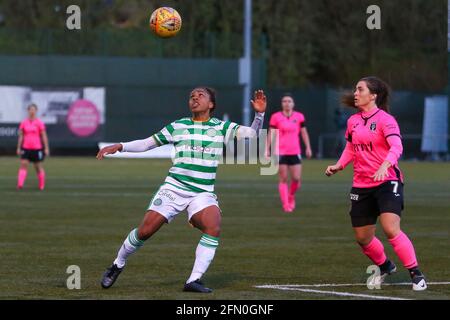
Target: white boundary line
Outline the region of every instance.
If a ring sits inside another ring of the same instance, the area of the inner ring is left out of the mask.
[[[289,287],[293,288],[314,287],[342,287],[363,286],[367,286],[367,283],[354,283],[340,284],[336,284],[330,283],[332,284],[286,284],[272,285],[268,284],[259,286],[254,286],[257,287],[274,286]],[[383,283],[382,286],[410,286],[413,284],[410,282],[403,282],[399,283]],[[450,285],[450,282],[427,282],[427,285]]]
[[[255,286],[255,288],[268,289],[273,289],[287,291],[297,291],[309,293],[325,294],[346,297],[356,297],[372,299],[393,300],[412,300],[410,299],[387,296],[376,295],[360,294],[345,292],[330,291],[326,290],[307,289],[305,288],[312,287],[341,287],[364,286],[368,285],[365,283],[355,283],[353,284],[312,284],[308,285],[304,284],[297,285],[293,284],[279,285],[261,285]],[[382,286],[411,286],[411,282],[404,282],[400,283],[386,283]],[[428,285],[450,285],[450,282],[429,282]]]
[[[386,296],[371,295],[361,294],[356,294],[345,292],[328,291],[320,290],[309,289],[295,288],[283,286],[275,285],[265,285],[263,286],[254,286],[257,288],[275,289],[279,290],[292,291],[298,291],[302,292],[313,293],[333,295],[339,296],[356,297],[366,298],[370,299],[393,300],[410,300],[412,299],[408,299]]]

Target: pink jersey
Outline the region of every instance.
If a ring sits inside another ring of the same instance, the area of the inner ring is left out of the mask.
[[[367,113],[359,112],[353,115],[348,119],[347,124],[346,138],[348,142],[339,162],[344,167],[353,160],[354,171],[353,186],[360,188],[368,188],[377,186],[386,181],[395,180],[403,182],[403,176],[398,167],[398,160],[403,150],[401,141],[400,130],[397,122],[394,117],[379,108],[376,108]],[[388,175],[385,181],[379,181],[375,182],[372,177],[376,172],[384,161],[389,161],[392,165],[388,170]]]
[[[296,155],[301,154],[301,146],[299,137],[301,128],[305,126],[305,119],[304,115],[300,112],[293,111],[290,117],[285,116],[281,111],[275,113],[271,116],[269,126],[274,129],[278,129],[278,141],[279,145],[275,147],[275,154],[280,155]]]
[[[23,142],[21,147],[24,149],[34,150],[38,150],[42,149],[41,133],[45,131],[45,125],[41,120],[37,119],[31,120],[28,118],[21,122],[19,128],[23,133]]]

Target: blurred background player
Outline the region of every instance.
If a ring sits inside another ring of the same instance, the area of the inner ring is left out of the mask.
[[[293,97],[289,92],[282,96],[281,103],[281,111],[275,113],[271,116],[269,124],[269,132],[266,147],[266,155],[270,156],[271,145],[274,135],[276,136],[277,146],[273,147],[275,153],[279,158],[279,183],[278,188],[283,210],[286,212],[292,212],[296,206],[296,191],[301,188],[301,174],[302,174],[300,133],[306,148],[305,153],[307,158],[311,158],[312,154],[309,136],[307,129],[304,115],[298,111],[294,111],[295,103]],[[290,184],[288,187],[288,180],[290,174]]]
[[[20,167],[18,172],[17,185],[17,189],[22,189],[24,185],[27,175],[27,171],[29,163],[33,163],[37,174],[39,190],[44,190],[45,186],[45,172],[42,163],[45,157],[49,155],[49,145],[45,125],[41,120],[37,118],[37,113],[38,107],[34,104],[30,104],[27,109],[28,111],[28,118],[24,120],[20,123],[18,136],[17,153],[20,157]]]
[[[403,208],[403,177],[397,163],[403,151],[399,127],[395,118],[388,113],[389,109],[388,105],[390,93],[390,88],[386,83],[375,77],[365,77],[358,82],[354,93],[343,96],[343,103],[347,106],[356,108],[360,111],[350,117],[347,123],[346,137],[347,143],[344,151],[336,164],[327,167],[325,174],[330,176],[345,168],[352,160],[354,169],[353,186],[350,193],[351,205],[350,215],[356,239],[365,255],[380,267],[380,283],[388,275],[396,271],[396,265],[386,257],[383,245],[379,239],[375,236],[376,224],[378,216],[383,230],[398,257],[409,271],[412,280],[413,290],[418,291],[425,290],[427,286],[424,276],[419,269],[413,244],[407,236],[400,228],[401,212]]]
[[[255,92],[255,100],[251,101],[256,112],[251,127],[241,126],[229,121],[225,122],[216,118],[211,118],[211,113],[216,107],[215,90],[208,88],[202,87],[192,90],[189,100],[189,106],[192,113],[192,118],[183,118],[168,125],[159,132],[147,139],[117,144],[103,148],[99,151],[97,158],[101,160],[106,154],[112,154],[118,151],[123,152],[143,152],[167,144],[173,144],[175,148],[174,164],[164,182],[157,191],[151,201],[146,214],[140,226],[129,233],[118,253],[117,257],[105,273],[101,282],[102,287],[106,289],[112,286],[125,266],[127,258],[138,249],[155,233],[166,223],[170,222],[182,211],[187,210],[189,223],[203,233],[196,250],[196,256],[193,270],[184,287],[184,291],[207,293],[212,291],[201,282],[201,278],[206,271],[213,259],[218,246],[221,227],[221,213],[214,190],[215,179],[218,162],[222,154],[224,145],[235,137],[240,138],[255,137],[262,126],[264,114],[266,107],[266,98],[262,90]]]

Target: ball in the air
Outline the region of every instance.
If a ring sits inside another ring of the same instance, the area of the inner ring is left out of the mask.
[[[150,18],[150,27],[154,34],[160,37],[165,38],[175,37],[181,29],[182,21],[181,17],[178,12],[174,9],[170,7],[160,7],[153,12]]]

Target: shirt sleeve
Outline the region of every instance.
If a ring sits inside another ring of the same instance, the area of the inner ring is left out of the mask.
[[[24,122],[22,121],[19,126],[19,130],[23,130],[24,128]]]
[[[40,133],[45,132],[46,128],[45,124],[41,121],[39,123],[39,131]]]
[[[354,152],[353,147],[351,142],[347,142],[344,150],[339,160],[338,159],[338,163],[342,165],[342,169],[344,169],[349,163],[353,161],[354,157]]]
[[[159,147],[160,146],[169,144],[173,144],[174,140],[172,134],[174,130],[172,123],[163,128],[152,136]]]
[[[304,115],[302,113],[300,120],[300,128],[306,128],[306,120]]]
[[[401,138],[399,125],[398,124],[394,117],[390,117],[387,121],[383,123],[382,128],[382,132],[385,139],[386,139],[391,136],[397,136],[400,138]]]
[[[395,134],[396,135],[391,135],[386,139],[388,143],[390,148],[388,154],[385,159],[385,161],[388,161],[393,166],[397,164],[399,159],[402,154],[403,150],[402,142],[400,138],[400,137]]]
[[[223,128],[224,142],[226,144],[231,140],[232,140],[236,137],[237,133],[237,129],[238,130],[240,126],[236,123],[228,121],[226,121]]]
[[[277,123],[278,123],[277,118],[274,113],[270,118],[269,125],[269,127],[273,128],[277,128]]]
[[[351,143],[352,141],[352,137],[350,129],[351,125],[348,119],[347,124],[347,128],[345,132],[345,139],[349,142]]]

